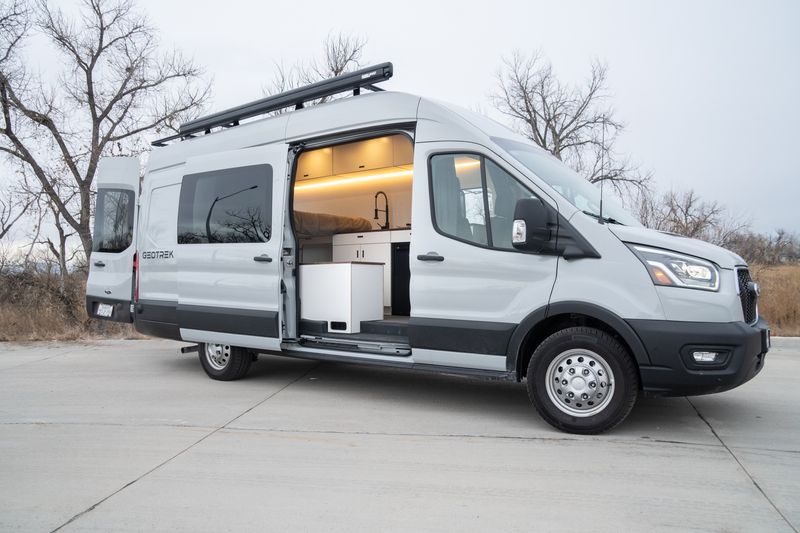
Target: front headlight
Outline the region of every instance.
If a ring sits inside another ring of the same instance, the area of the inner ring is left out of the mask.
[[[687,256],[667,250],[632,244],[627,244],[634,253],[645,265],[655,285],[671,286],[716,291],[719,287],[719,271],[712,263],[695,257]]]

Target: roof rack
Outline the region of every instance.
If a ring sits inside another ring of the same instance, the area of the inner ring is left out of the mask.
[[[152,146],[165,146],[168,141],[190,138],[199,133],[210,133],[212,128],[237,126],[241,120],[292,106],[299,110],[309,101],[352,90],[354,95],[359,95],[361,87],[376,91],[384,90],[373,85],[393,77],[393,66],[390,61],[380,64],[344,74],[258,100],[190,121],[181,125],[177,134],[154,141]]]

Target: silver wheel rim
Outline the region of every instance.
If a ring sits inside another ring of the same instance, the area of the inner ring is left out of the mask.
[[[231,347],[228,345],[208,343],[205,346],[205,352],[206,360],[213,369],[218,370],[224,370],[229,362],[231,354]]]
[[[607,407],[612,397],[615,383],[613,373],[605,359],[593,351],[584,349],[570,349],[556,356],[548,367],[546,374],[546,391],[552,403],[561,411],[574,417],[588,417],[598,414]]]

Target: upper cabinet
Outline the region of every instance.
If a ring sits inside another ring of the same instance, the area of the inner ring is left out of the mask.
[[[409,165],[413,164],[413,147],[411,141],[404,135],[391,135],[303,152],[298,160],[297,175],[297,180],[304,180],[383,168]]]
[[[334,147],[333,160],[333,174],[341,174],[388,167],[393,165],[393,142],[391,137],[380,137],[341,145]]]
[[[413,146],[411,141],[407,136],[401,135],[395,135],[390,137],[392,139],[394,164],[395,166],[412,165],[413,163]]]
[[[303,152],[298,160],[297,179],[301,180],[325,177],[332,175],[332,160],[333,147],[324,148]]]

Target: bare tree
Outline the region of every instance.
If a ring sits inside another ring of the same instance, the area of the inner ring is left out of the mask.
[[[78,251],[77,249],[70,250],[68,246],[68,240],[74,233],[67,230],[64,225],[60,212],[49,197],[47,197],[47,209],[48,209],[57,233],[57,239],[55,243],[48,235],[41,243],[47,245],[49,251],[55,259],[58,265],[59,281],[60,279],[59,290],[64,291],[69,271],[68,266],[75,257]]]
[[[731,237],[728,247],[746,259],[750,265],[773,265],[800,262],[800,237],[780,228],[772,234],[761,234],[748,231],[740,232]]]
[[[0,240],[10,233],[12,228],[20,219],[26,213],[33,200],[17,191],[9,190],[0,193]]]
[[[647,227],[692,238],[702,239],[724,247],[729,247],[742,235],[749,231],[750,221],[731,215],[722,205],[715,201],[703,201],[695,191],[691,190],[681,192],[671,191],[659,195],[645,189],[640,189],[637,194],[633,203],[639,219]]]
[[[264,91],[267,95],[276,94],[342,74],[359,68],[367,42],[364,37],[339,32],[329,34],[323,42],[323,50],[322,57],[304,61],[300,61],[288,67],[281,63],[275,65],[276,74]],[[332,97],[325,97],[310,103],[312,105],[323,103],[332,99]]]
[[[607,181],[618,189],[643,186],[649,179],[649,175],[641,174],[628,158],[619,158],[614,149],[617,137],[625,125],[615,118],[613,110],[607,103],[607,66],[595,61],[592,65],[589,77],[582,86],[571,86],[563,83],[556,77],[551,63],[539,52],[529,55],[516,52],[504,60],[497,77],[497,89],[491,96],[492,103],[499,111],[509,117],[521,133],[594,183]]]
[[[14,54],[19,44],[28,31],[30,24],[30,11],[24,0],[2,0],[0,3],[0,64],[4,70],[9,69],[15,62],[16,58]]]
[[[197,113],[209,94],[209,85],[201,80],[201,69],[177,51],[160,53],[155,31],[144,16],[135,11],[133,0],[82,0],[80,16],[70,18],[44,0],[30,7],[22,0],[7,0],[1,6],[0,19],[10,32],[3,31],[0,70],[0,108],[3,114],[0,130],[0,151],[34,175],[61,220],[77,234],[87,259],[93,249],[90,222],[92,211],[92,189],[99,159],[106,155],[135,154],[143,150],[142,133],[175,129],[177,124]],[[40,79],[25,71],[19,46],[27,35],[34,32],[42,36],[63,60],[64,68],[57,80]]]

